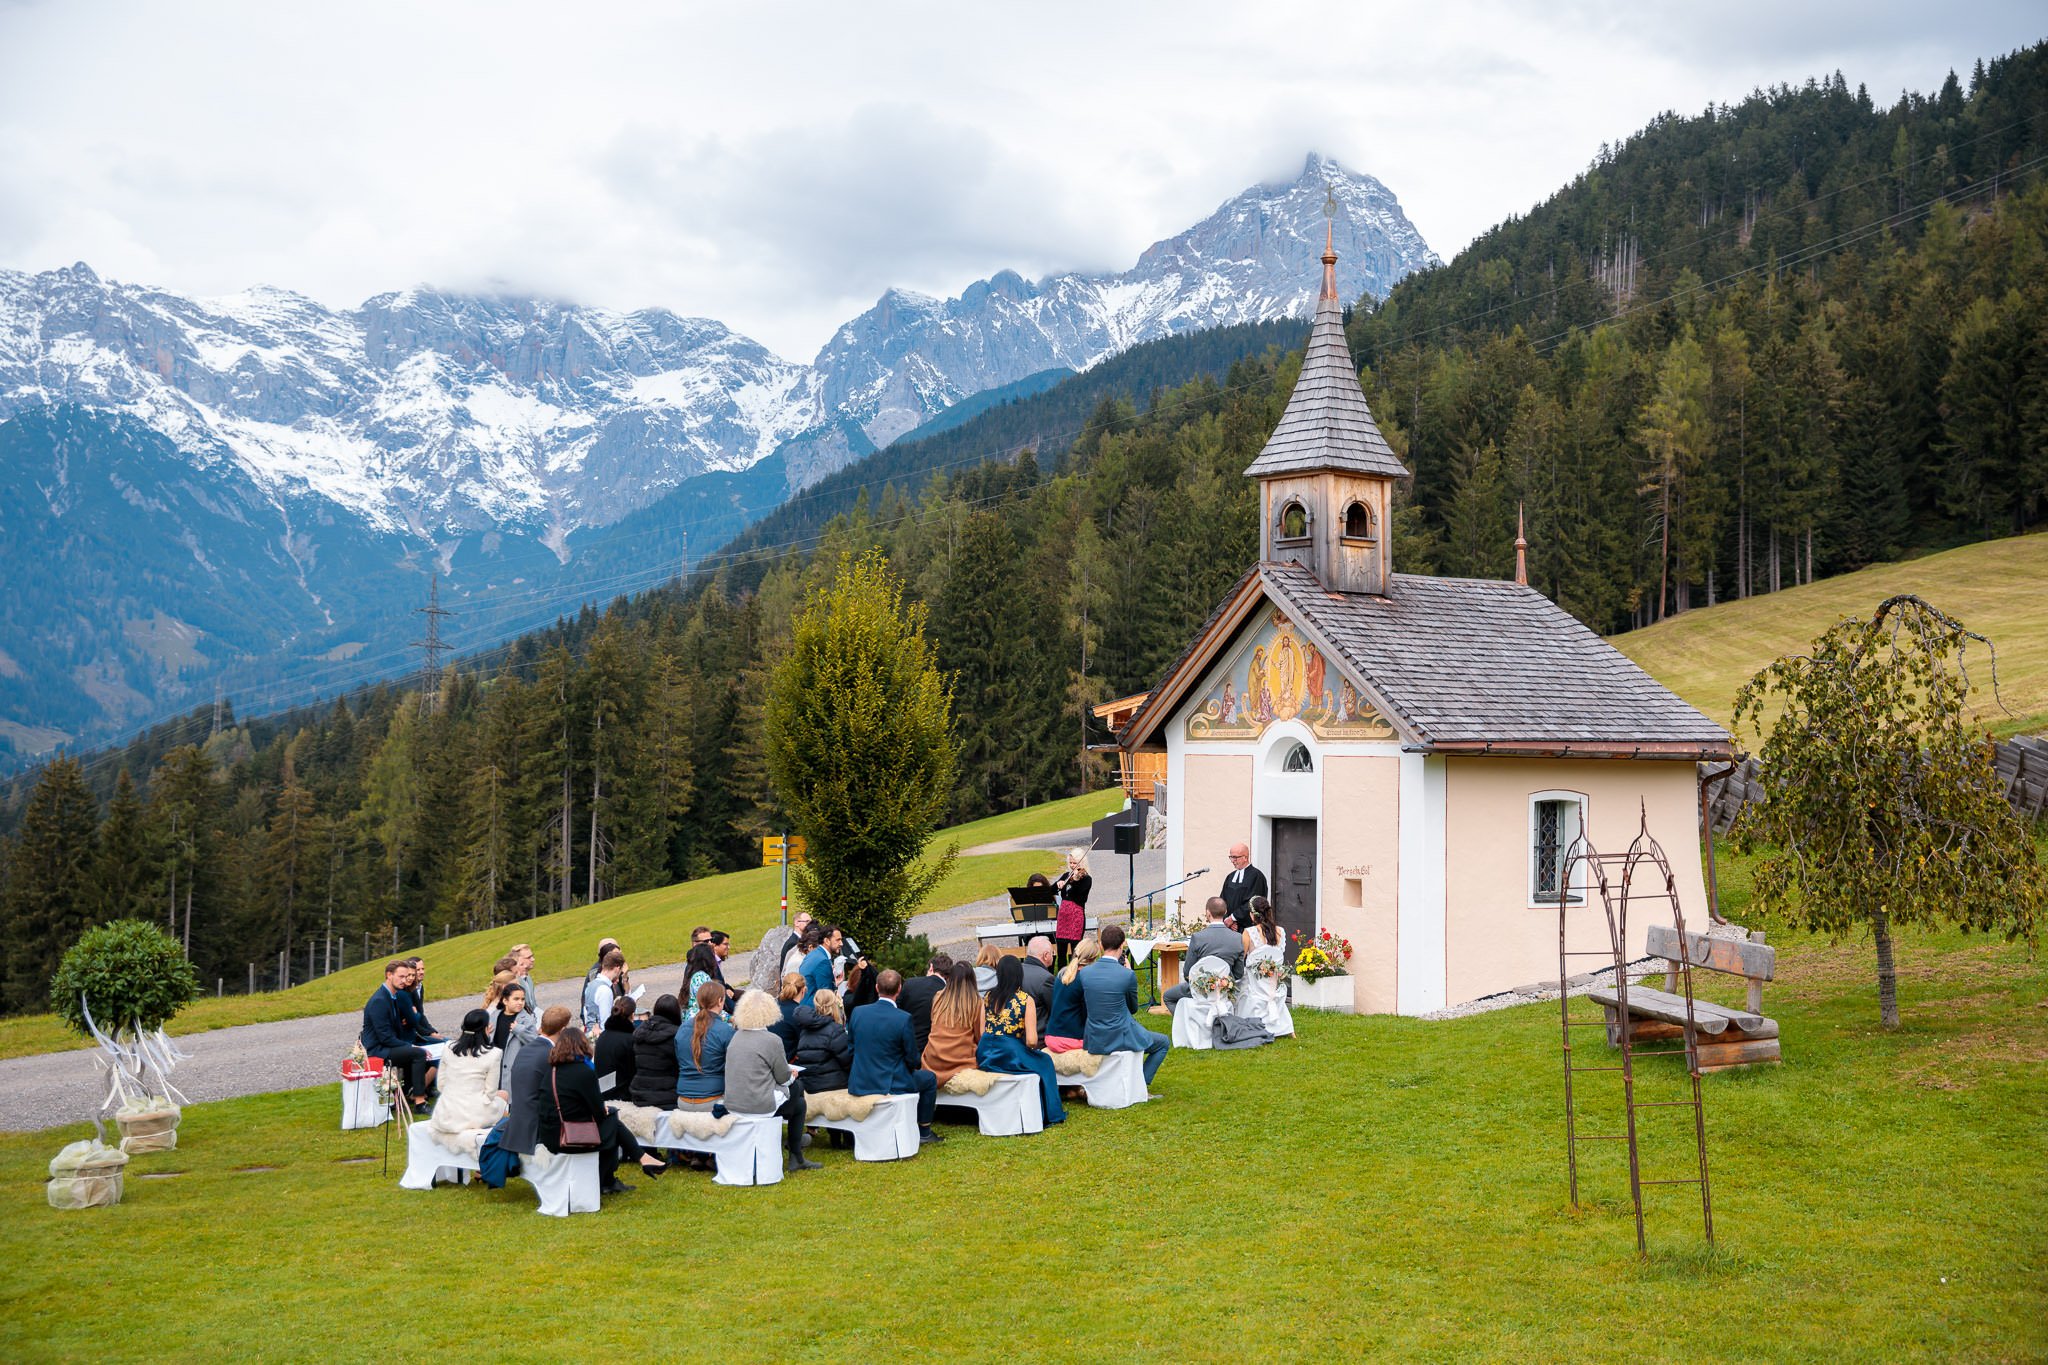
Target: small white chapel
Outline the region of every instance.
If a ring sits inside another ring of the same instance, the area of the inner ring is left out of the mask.
[[[1127,757],[1165,752],[1167,877],[1213,868],[1186,889],[1194,905],[1219,891],[1229,845],[1244,841],[1267,876],[1278,920],[1292,934],[1328,928],[1352,941],[1351,977],[1357,1011],[1421,1014],[1558,976],[1560,910],[1575,950],[1605,945],[1607,921],[1580,863],[1568,876],[1566,853],[1581,833],[1602,853],[1625,851],[1645,820],[1669,858],[1688,923],[1708,923],[1701,859],[1698,763],[1730,756],[1730,736],[1525,582],[1455,579],[1395,573],[1389,524],[1393,482],[1410,476],[1372,417],[1344,333],[1333,248],[1326,246],[1321,291],[1302,370],[1280,422],[1246,474],[1260,485],[1261,553],[1117,735]],[[1631,914],[1629,955],[1640,958],[1650,914]]]

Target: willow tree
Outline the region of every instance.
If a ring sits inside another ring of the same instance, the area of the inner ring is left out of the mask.
[[[930,860],[922,856],[950,802],[957,760],[951,690],[925,635],[925,607],[904,602],[902,589],[878,551],[856,559],[842,554],[832,580],[812,592],[795,623],[789,649],[770,677],[764,715],[767,768],[779,800],[807,845],[807,862],[791,870],[798,902],[816,917],[843,925],[871,951],[900,937],[914,911],[952,868],[956,847]]]
[[[2031,835],[2011,808],[1993,769],[1991,741],[1971,725],[1964,707],[1972,685],[1963,661],[1966,648],[1990,643],[1917,597],[1900,595],[1882,602],[1870,619],[1844,619],[1816,640],[1809,654],[1785,656],[1758,672],[1737,694],[1735,721],[1765,739],[1758,757],[1765,800],[1746,806],[1734,833],[1743,849],[1764,851],[1754,873],[1755,896],[1767,910],[1837,939],[1867,925],[1875,944],[1881,1019],[1886,1029],[1899,1026],[1895,928],[1950,925],[2030,939],[2048,889]]]

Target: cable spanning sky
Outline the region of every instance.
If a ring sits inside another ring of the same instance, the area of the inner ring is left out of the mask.
[[[926,4],[153,4],[138,0],[0,0],[0,267],[41,271],[83,259],[102,275],[207,295],[272,284],[342,307],[409,285],[541,293],[586,303],[715,317],[800,361],[890,285],[949,295],[997,270],[1118,269],[1254,182],[1293,178],[1311,148],[1380,177],[1446,260],[1502,217],[1526,211],[1662,110],[1692,114],[1753,89],[1839,70],[1885,104],[1904,87],[1932,93],[1947,72],[2048,37],[2040,12],[2022,3],[1684,3],[1176,4],[981,6]]]

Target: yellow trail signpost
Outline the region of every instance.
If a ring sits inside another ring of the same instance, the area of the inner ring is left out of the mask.
[[[788,906],[788,866],[805,862],[806,844],[804,837],[784,834],[762,837],[762,866],[780,866],[782,870],[781,903],[781,922],[786,925],[789,921]]]

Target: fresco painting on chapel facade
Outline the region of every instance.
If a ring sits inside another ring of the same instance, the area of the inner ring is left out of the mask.
[[[1236,642],[1235,652],[1187,720],[1186,736],[1189,741],[1254,741],[1275,721],[1300,720],[1317,738],[1335,740],[1375,740],[1393,738],[1393,729],[1323,654],[1296,630],[1283,611],[1269,610]]]

